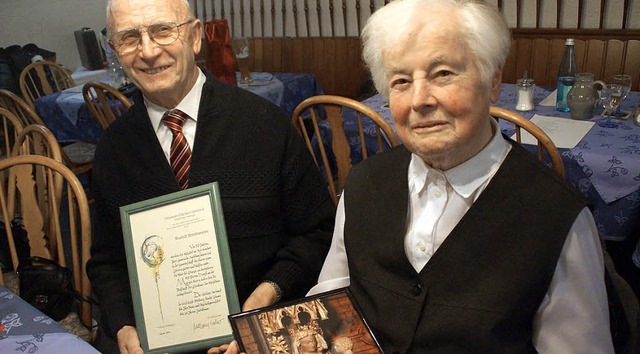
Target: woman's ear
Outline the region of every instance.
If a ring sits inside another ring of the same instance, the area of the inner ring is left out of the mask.
[[[492,103],[495,103],[499,99],[501,91],[501,87],[502,73],[503,67],[499,67],[495,72],[492,78],[491,87],[491,92],[490,99]]]

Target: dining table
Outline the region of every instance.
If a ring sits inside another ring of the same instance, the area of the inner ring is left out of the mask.
[[[95,143],[100,139],[103,130],[91,115],[88,107],[84,101],[82,93],[82,84],[74,87],[45,96],[36,99],[34,103],[37,112],[45,124],[52,132],[60,143],[65,144],[80,141]],[[251,72],[253,83],[238,86],[261,96],[277,105],[290,117],[297,105],[305,99],[312,96],[322,94],[322,90],[314,74],[308,73],[281,73]]]
[[[76,335],[68,332],[55,321],[45,315],[4,286],[0,285],[0,353],[27,353],[50,354],[91,354],[100,352]]]
[[[634,119],[616,120],[617,124],[616,128],[604,128],[595,123],[573,148],[559,148],[565,169],[565,179],[587,198],[598,229],[603,238],[610,241],[624,241],[640,230],[640,126],[634,124]],[[553,90],[536,86],[533,94],[534,110],[519,113],[530,120],[536,115],[566,119],[571,119],[569,112],[560,112],[555,110],[555,105],[545,103],[554,94]],[[354,114],[346,114],[343,126],[351,148],[352,164],[358,163],[362,159],[357,122]],[[378,94],[362,101],[380,114],[395,130],[388,102]],[[495,105],[504,108],[515,111],[517,99],[516,86],[512,84],[502,84],[502,93]],[[640,92],[631,92],[622,102],[620,106],[622,111],[635,112],[640,98]],[[375,146],[375,124],[368,120],[363,120],[363,127],[368,146]],[[515,133],[515,125],[501,119],[499,126],[503,133],[510,137]],[[330,135],[330,128],[327,121],[319,123],[323,138]],[[596,122],[603,119],[602,108],[596,107],[594,116],[591,121]],[[537,150],[537,146],[525,144],[525,148],[534,154]],[[325,143],[325,148],[331,149],[330,144]],[[370,156],[376,151],[369,151]]]

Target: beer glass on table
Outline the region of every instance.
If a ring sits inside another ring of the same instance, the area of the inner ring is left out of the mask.
[[[248,38],[245,37],[233,38],[233,44],[234,50],[238,65],[238,69],[240,73],[240,80],[237,82],[242,85],[248,85],[253,83],[250,72],[249,65],[249,45]]]

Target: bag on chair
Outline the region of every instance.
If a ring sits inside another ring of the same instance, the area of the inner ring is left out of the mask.
[[[59,321],[66,317],[71,311],[75,296],[72,273],[70,269],[61,266],[57,263],[48,259],[32,256],[27,259],[27,262],[21,262],[18,267],[19,291],[19,296],[33,306],[54,320]]]
[[[209,21],[205,22],[204,27],[207,51],[206,62],[206,66],[213,74],[217,78],[222,81],[235,85],[237,84],[236,75],[236,60],[229,29],[226,19],[214,19]]]

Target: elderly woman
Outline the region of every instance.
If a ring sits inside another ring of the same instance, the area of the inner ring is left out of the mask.
[[[535,350],[541,353],[613,353],[604,276],[603,255],[594,220],[583,199],[567,184],[518,145],[502,136],[488,109],[499,97],[502,71],[510,46],[510,32],[498,10],[480,1],[464,0],[396,0],[374,13],[363,30],[363,55],[379,92],[388,97],[395,128],[404,145],[360,163],[352,169],[339,205],[333,242],[317,285],[311,293],[348,285],[386,353],[522,353]]]

